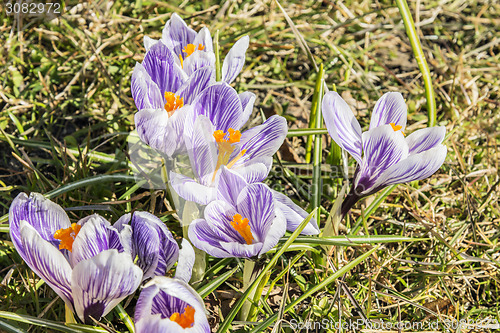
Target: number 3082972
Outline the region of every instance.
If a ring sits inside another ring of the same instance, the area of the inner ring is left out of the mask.
[[[52,13],[56,14],[60,14],[60,3],[50,3],[52,2],[44,3],[39,3],[17,2],[13,3],[9,1],[9,2],[5,4],[6,12],[8,14],[17,14],[21,13],[28,14],[48,14]]]

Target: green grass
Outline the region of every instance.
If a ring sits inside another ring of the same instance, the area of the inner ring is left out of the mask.
[[[214,33],[219,30],[221,60],[237,38],[249,33],[250,43],[246,65],[234,85],[238,91],[249,90],[258,95],[250,126],[261,123],[261,116],[281,115],[287,118],[291,134],[277,155],[268,184],[281,187],[285,193],[310,212],[315,208],[311,202],[318,202],[322,229],[341,185],[342,169],[328,163],[332,140],[322,131],[307,131],[318,74],[277,5],[272,1],[120,1],[108,5],[107,0],[83,4],[53,20],[25,17],[19,22],[1,8],[0,107],[0,240],[0,331],[56,332],[55,326],[48,329],[37,326],[37,319],[53,325],[64,325],[64,303],[24,264],[10,242],[6,215],[12,199],[21,191],[49,194],[51,199],[67,209],[72,221],[96,211],[113,222],[126,211],[147,210],[161,217],[180,240],[182,230],[165,201],[166,193],[135,186],[127,155],[127,134],[134,129],[133,120],[136,109],[130,93],[130,74],[136,62],[144,59],[143,35],[158,38],[172,11],[178,12],[196,31],[205,25]],[[301,237],[283,253],[265,255],[258,264],[269,268],[270,275],[257,308],[255,325],[226,320],[243,293],[243,270],[237,259],[209,259],[206,278],[198,287],[204,297],[213,331],[259,330],[274,323],[276,319],[312,321],[367,318],[396,322],[440,319],[441,331],[445,320],[500,318],[499,236],[500,208],[498,203],[500,154],[499,45],[500,4],[484,1],[421,1],[416,20],[416,2],[408,2],[429,68],[436,99],[436,124],[447,127],[448,160],[431,179],[397,186],[380,201],[375,194],[355,206],[349,219],[340,225],[337,237],[309,242]],[[387,91],[401,91],[408,103],[408,132],[427,126],[428,113],[424,83],[396,4],[388,1],[293,1],[280,2],[307,44],[316,63],[323,66],[325,84],[331,91],[333,86],[353,108],[364,130],[376,100]],[[112,312],[100,322],[112,331],[128,331],[121,312]],[[306,163],[307,140],[317,135],[314,158],[323,162],[320,168]],[[128,304],[122,302],[126,312],[133,317],[135,299]],[[72,326],[67,331],[84,331],[82,327]],[[333,244],[329,257],[323,250]],[[355,261],[370,251],[369,257]],[[67,9],[77,3],[68,1]]]

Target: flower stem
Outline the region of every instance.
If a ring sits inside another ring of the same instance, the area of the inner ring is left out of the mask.
[[[433,87],[432,86],[432,81],[430,72],[415,26],[410,10],[406,0],[395,0],[399,9],[413,52],[424,81],[426,99],[427,101],[428,123],[428,127],[435,126],[436,120],[436,105]]]
[[[221,72],[220,55],[219,36],[219,30],[216,30],[214,38],[214,43],[215,63],[215,67],[216,71],[215,72],[216,76],[216,80],[217,82],[221,81]]]
[[[199,212],[198,208],[194,202],[190,201],[186,201],[183,210],[182,215],[182,219],[181,223],[183,231],[183,237],[189,241],[188,232],[189,224],[194,220],[199,217]],[[195,254],[195,262],[192,271],[191,283],[195,283],[201,281],[204,276],[206,268],[206,252],[202,251],[193,246]]]
[[[255,270],[255,261],[249,259],[245,259],[244,263],[243,276],[243,290],[247,290],[251,286],[254,281],[256,274],[254,274]],[[246,321],[249,315],[252,304],[248,299],[242,306],[240,310],[239,317],[241,321]],[[255,295],[258,288],[253,288],[247,298],[253,300]]]
[[[65,323],[68,324],[76,324],[76,321],[73,314],[72,310],[66,305],[65,306]]]

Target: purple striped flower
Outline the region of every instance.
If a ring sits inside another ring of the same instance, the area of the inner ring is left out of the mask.
[[[287,226],[287,221],[281,209],[282,205],[277,204],[272,191],[269,187],[261,183],[247,184],[245,179],[236,173],[231,172],[223,166],[216,190],[216,198],[206,206],[204,212],[204,219],[197,219],[190,224],[188,232],[189,238],[195,247],[204,251],[213,256],[221,258],[228,257],[241,257],[248,258],[264,254],[274,247],[285,233]]]
[[[323,114],[328,131],[333,140],[342,148],[346,150],[358,163],[354,178],[352,189],[343,203],[341,210],[343,217],[359,199],[374,193],[387,186],[407,182],[424,179],[435,173],[441,166],[446,158],[447,150],[445,146],[441,144],[445,136],[445,127],[434,127],[418,130],[406,137],[405,132],[407,117],[407,109],[402,94],[393,92],[384,94],[377,102],[372,114],[369,130],[363,133],[361,127],[346,102],[335,92],[328,92],[324,97],[322,106]]]
[[[201,333],[210,333],[210,327],[206,315],[203,301],[193,288],[181,280],[164,277],[155,277],[142,289],[136,307],[134,319],[137,333],[167,332],[172,333],[192,332]]]
[[[125,244],[130,242],[130,227],[127,226],[120,232],[101,216],[95,214],[72,224],[62,208],[39,194],[33,193],[29,196],[21,192],[14,200],[9,211],[10,236],[16,249],[29,267],[49,285],[78,316],[83,322],[91,322],[90,316],[98,320],[116,306],[121,300],[135,291],[141,282],[143,274],[140,268],[134,264]]]
[[[147,212],[139,211],[129,214],[125,214],[113,225],[118,231],[126,230],[126,227],[130,227],[131,231],[130,243],[129,248],[133,259],[137,258],[136,263],[143,271],[143,280],[155,276],[165,275],[178,259],[179,255],[179,246],[166,226],[159,218]]]

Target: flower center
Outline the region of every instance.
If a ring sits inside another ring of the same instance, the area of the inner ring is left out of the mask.
[[[241,214],[235,214],[233,217],[233,221],[231,221],[231,224],[234,229],[244,238],[245,242],[249,245],[251,245],[254,239],[249,225],[249,221],[247,218],[243,218],[243,220]]]
[[[58,240],[60,240],[59,249],[66,249],[70,251],[72,251],[72,247],[74,240],[79,232],[82,226],[75,223],[73,223],[69,228],[57,230],[54,234],[54,238]]]
[[[230,161],[229,162],[230,157],[233,152],[235,148],[232,144],[240,142],[241,136],[240,131],[229,128],[227,133],[225,133],[221,130],[214,131],[213,135],[217,143],[218,147],[218,158],[217,163],[212,180],[214,182],[216,173],[222,165],[226,165],[230,169],[245,153],[247,149],[242,149],[239,154]]]
[[[170,316],[170,320],[175,322],[179,324],[183,329],[191,327],[194,325],[194,316],[195,312],[194,308],[188,305],[189,306],[186,306],[183,313],[174,313]]]
[[[184,106],[183,98],[177,95],[176,95],[172,92],[165,92],[164,96],[166,101],[166,103],[164,107],[167,112],[168,112],[169,116],[173,116],[172,115],[175,111],[177,109]]]
[[[402,126],[401,125],[397,125],[394,123],[390,123],[391,126],[394,131],[397,131],[402,129]],[[406,135],[402,130],[401,132],[405,137]]]
[[[182,52],[186,53],[186,55],[183,59],[182,54],[179,54],[180,64],[181,62],[181,67],[183,67],[183,60],[191,55],[192,53],[198,49],[199,50],[204,50],[205,46],[201,45],[203,44],[198,44],[198,48],[193,44],[187,44],[182,51]]]

